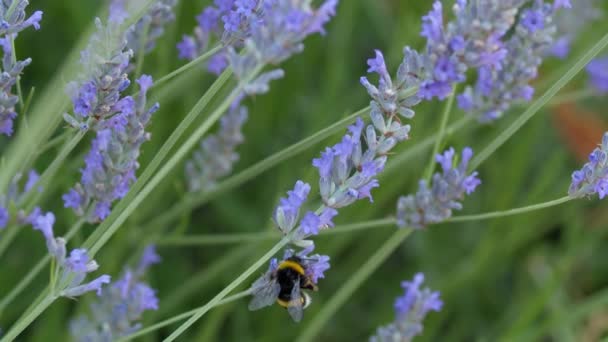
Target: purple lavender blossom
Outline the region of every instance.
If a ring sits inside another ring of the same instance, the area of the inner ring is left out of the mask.
[[[20,173],[16,174],[11,181],[6,194],[0,194],[0,229],[4,229],[11,220],[11,214],[8,209],[12,206],[20,207],[26,195],[33,189],[41,192],[42,187],[36,187],[39,179],[39,174],[34,170],[30,170],[24,183],[22,180],[24,176]],[[20,225],[27,223],[29,223],[27,219],[28,214],[21,210],[19,210],[14,217],[14,221]]]
[[[557,6],[538,0],[533,3],[532,7],[523,9],[519,23],[515,26],[514,34],[505,43],[504,47],[509,53],[500,62],[498,67],[483,66],[479,68],[477,81],[474,87],[467,87],[462,94],[458,96],[458,103],[460,108],[470,113],[476,113],[480,122],[489,122],[500,118],[507,109],[517,100],[531,101],[535,90],[529,85],[530,81],[536,78],[538,69],[542,61],[542,55],[554,44],[555,26],[552,22]]]
[[[114,11],[110,11],[110,16],[107,24],[103,25],[98,18],[95,22],[98,30],[91,38],[87,47],[81,54],[80,62],[83,70],[79,80],[68,84],[67,91],[72,99],[74,116],[64,113],[64,119],[75,128],[92,128],[97,131],[104,129],[107,120],[121,113],[122,106],[128,97],[121,97],[121,93],[131,84],[127,75],[130,61],[133,55],[133,51],[127,48],[127,42],[126,35],[120,24],[124,18],[123,9],[115,5]]]
[[[145,311],[158,309],[159,303],[155,290],[142,281],[149,267],[161,261],[155,251],[154,246],[147,246],[143,254],[136,272],[126,267],[122,277],[103,290],[97,301],[91,305],[91,314],[81,316],[70,322],[70,332],[77,341],[111,341],[132,334],[141,328],[141,320]]]
[[[252,80],[255,71],[267,64],[276,65],[287,59],[294,54],[302,51],[304,47],[302,42],[309,35],[316,33],[324,34],[324,26],[335,13],[338,0],[326,0],[316,9],[311,8],[310,1],[303,0],[287,1],[267,1],[257,5],[255,10],[251,11],[253,1],[240,0],[235,2],[235,11],[246,13],[246,18],[239,23],[239,31],[230,35],[233,36],[247,35],[243,42],[246,47],[245,54],[241,55],[231,45],[227,49],[228,59],[236,77],[243,85],[245,92],[249,94],[259,94],[267,92],[269,81],[282,77],[284,73],[279,68],[265,72]],[[235,23],[230,21],[232,26]]]
[[[43,11],[35,11],[32,15],[28,17],[25,10],[29,3],[27,0],[15,0],[13,1],[4,1],[0,2],[0,36],[15,35],[13,38],[21,31],[31,26],[36,30],[40,30],[40,22],[42,19]]]
[[[281,287],[278,282],[277,274],[277,270],[282,261],[296,258],[304,270],[305,274],[314,284],[318,283],[319,279],[324,278],[324,273],[330,268],[329,257],[325,255],[313,254],[309,254],[315,249],[314,244],[311,245],[297,253],[292,249],[286,249],[280,263],[277,259],[271,259],[269,265],[267,272],[260,277],[252,284],[251,289],[253,297],[249,305],[249,310],[257,310],[274,304],[278,299]],[[297,311],[288,310],[293,319],[297,322],[301,320],[301,311]]]
[[[603,137],[601,146],[593,151],[589,156],[589,161],[584,165],[582,169],[575,171],[572,175],[572,182],[568,192],[570,197],[575,198],[579,198],[592,196],[594,194],[598,194],[599,198],[602,199],[608,194],[608,133],[605,133]]]
[[[434,2],[432,10],[423,19],[421,35],[427,39],[425,62],[428,75],[420,87],[419,95],[425,99],[431,99],[435,97],[442,99],[446,98],[451,92],[454,84],[464,82],[467,69],[480,67],[499,68],[501,61],[507,56],[507,51],[502,40],[515,21],[518,10],[526,1],[522,0],[511,0],[475,1],[459,0],[453,7],[455,19],[449,23],[444,23],[442,2],[438,1]]]
[[[167,25],[175,20],[174,8],[178,0],[157,0],[149,6],[147,13],[136,23],[127,30],[127,47],[131,49],[136,55],[143,45],[144,53],[148,53],[154,49],[156,45],[156,41],[163,35]],[[114,0],[114,2],[121,2],[126,0]],[[146,40],[142,42],[143,38]]]
[[[553,4],[555,8],[563,7],[564,8],[569,8],[569,11],[559,11],[554,17],[554,22],[557,32],[557,38],[548,51],[549,54],[561,59],[565,59],[570,53],[572,42],[578,37],[594,22],[602,18],[601,0],[576,0],[571,7],[569,1],[557,1]]]
[[[604,56],[606,57],[597,58],[593,60],[588,64],[586,69],[590,79],[590,83],[593,88],[598,92],[602,94],[608,93],[608,56]]]
[[[6,228],[10,219],[9,213],[7,208],[0,206],[0,230]]]
[[[225,25],[222,20],[234,20],[237,14],[231,15],[235,1],[233,0],[216,0],[213,5],[206,7],[196,18],[198,24],[194,30],[193,35],[184,35],[181,41],[177,44],[178,54],[179,58],[184,59],[193,60],[208,50],[212,42],[222,40]],[[207,70],[212,73],[218,75],[224,70],[227,65],[227,61],[224,50],[212,56],[207,65]],[[223,41],[224,45],[228,45],[233,42]],[[227,33],[226,38],[230,37]]]
[[[192,159],[186,162],[185,170],[189,191],[193,192],[200,191],[206,191],[214,187],[219,179],[228,175],[232,172],[233,165],[239,160],[239,155],[235,150],[244,140],[241,130],[248,117],[247,107],[241,106],[233,106],[227,114],[221,119],[219,133],[209,136],[201,141],[199,149],[194,152]]]
[[[31,62],[30,58],[20,61],[14,60],[13,41],[17,38],[17,33],[31,26],[38,30],[40,27],[40,22],[42,18],[42,11],[37,11],[28,18],[25,12],[28,2],[24,0],[15,0],[16,3],[4,1],[0,2],[0,43],[3,53],[0,83],[0,133],[10,137],[15,129],[13,121],[17,118],[17,113],[15,107],[19,100],[18,96],[12,93],[12,88],[17,82],[22,72]],[[8,11],[12,6],[12,11],[9,15]]]
[[[370,342],[410,341],[416,336],[422,333],[423,327],[422,323],[427,314],[431,311],[439,312],[443,305],[439,292],[432,292],[429,288],[419,289],[425,279],[423,273],[417,273],[411,282],[406,281],[402,282],[402,287],[405,292],[403,296],[397,298],[394,305],[396,314],[395,321],[388,325],[378,328],[376,334],[370,338]]]
[[[288,234],[297,225],[300,209],[300,208],[307,198],[310,191],[310,185],[301,181],[297,181],[293,190],[287,192],[288,197],[281,198],[279,206],[275,209],[274,220],[278,227],[284,234]]]
[[[43,214],[41,210],[37,208],[28,218],[28,220],[35,230],[39,230],[44,235],[49,253],[56,261],[60,276],[55,285],[56,295],[66,297],[77,297],[83,295],[88,292],[95,292],[100,296],[102,285],[110,282],[110,277],[107,275],[103,275],[87,283],[83,283],[88,273],[96,271],[99,267],[96,261],[91,259],[85,249],[73,249],[67,257],[66,242],[63,238],[57,238],[54,236],[53,227],[55,223],[55,216],[51,211]]]
[[[414,195],[403,196],[399,198],[397,208],[397,222],[399,227],[423,228],[428,225],[444,221],[452,216],[452,210],[461,210],[463,205],[459,202],[467,195],[471,194],[481,182],[477,176],[477,172],[468,173],[467,166],[474,152],[468,147],[462,150],[461,162],[457,166],[454,157],[455,153],[453,148],[448,149],[442,154],[437,154],[436,159],[442,168],[442,173],[437,172],[433,175],[431,188],[424,179],[420,181],[418,192]]]
[[[85,215],[90,222],[97,222],[105,219],[110,213],[112,203],[116,200],[124,197],[136,179],[135,173],[139,165],[137,161],[139,156],[141,144],[150,139],[150,134],[144,130],[149,121],[151,116],[158,108],[158,103],[146,110],[146,92],[152,83],[152,77],[144,75],[136,81],[141,88],[135,100],[130,95],[118,101],[115,105],[119,113],[101,123],[96,137],[92,143],[92,147],[85,159],[85,166],[81,171],[81,181],[63,197],[65,207],[73,208],[78,216]]]

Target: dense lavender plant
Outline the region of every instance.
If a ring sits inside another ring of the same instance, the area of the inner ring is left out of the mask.
[[[103,275],[89,282],[83,284],[87,274],[96,271],[99,267],[95,260],[90,258],[86,249],[73,249],[68,256],[66,250],[66,241],[62,238],[57,238],[54,236],[53,227],[55,223],[55,215],[51,212],[43,213],[37,208],[29,215],[27,219],[34,229],[39,231],[44,235],[49,253],[55,259],[55,270],[51,269],[52,277],[51,281],[52,283],[53,296],[74,297],[80,296],[88,292],[95,291],[100,296],[102,285],[110,282],[110,275]]]
[[[128,97],[122,97],[121,93],[129,87],[130,83],[127,73],[130,61],[133,55],[133,51],[127,48],[127,41],[125,31],[121,24],[127,15],[121,7],[111,9],[108,21],[105,25],[98,19],[94,20],[97,30],[92,36],[86,49],[81,54],[82,72],[78,81],[73,81],[68,84],[67,90],[72,99],[74,115],[64,114],[64,119],[74,127],[84,129],[92,128],[97,131],[104,129],[105,121],[120,113],[125,106],[130,101]]]
[[[553,44],[556,28],[552,21],[557,10],[564,6],[568,6],[568,2],[556,1],[554,5],[540,0],[535,0],[531,7],[523,10],[512,35],[506,42],[504,47],[508,52],[496,67],[483,66],[479,68],[477,81],[474,87],[468,86],[462,94],[458,96],[458,104],[460,108],[470,113],[475,113],[481,122],[489,122],[499,118],[517,100],[530,101],[534,93],[534,88],[529,85],[530,81],[536,78],[543,54]]]
[[[18,205],[24,197],[26,195],[32,190],[42,190],[41,188],[35,189],[34,188],[39,178],[38,173],[34,170],[30,170],[26,180],[22,187],[20,183],[23,175],[19,173],[13,177],[6,194],[0,194],[0,230],[4,229],[11,220],[11,213],[9,209]],[[19,211],[14,218],[16,222],[21,224],[25,222],[26,213]]]
[[[464,195],[472,193],[481,182],[477,177],[477,172],[467,173],[467,166],[474,152],[469,148],[463,149],[460,163],[454,160],[455,150],[451,148],[441,154],[436,155],[436,161],[442,166],[442,173],[434,173],[430,188],[426,180],[420,180],[419,189],[415,195],[403,196],[399,198],[397,206],[397,221],[399,227],[422,228],[430,224],[442,222],[452,216],[452,210],[459,210],[463,208],[460,201],[464,199]]]
[[[588,26],[602,17],[601,5],[599,0],[576,0],[567,12],[561,11],[554,16],[554,21],[557,31],[557,37],[555,41],[548,51],[552,55],[558,58],[563,59],[567,57],[571,50],[571,45],[575,38],[579,37]]]
[[[281,285],[277,277],[278,266],[284,261],[289,259],[295,256],[301,261],[301,265],[307,277],[316,285],[319,279],[324,277],[324,272],[330,268],[329,257],[325,255],[314,254],[310,254],[314,249],[314,243],[297,253],[292,249],[286,249],[281,262],[275,258],[271,259],[268,270],[259,278],[253,283],[250,289],[253,297],[249,305],[249,310],[257,310],[274,304],[278,299],[281,289]],[[295,321],[300,321],[302,317],[302,310],[292,311],[290,309],[290,314]],[[299,284],[296,284],[296,290],[299,291]]]
[[[156,47],[156,42],[163,34],[167,25],[175,20],[174,8],[178,0],[158,0],[151,4],[145,15],[136,23],[127,30],[127,47],[133,51],[136,56],[142,46],[144,53],[148,53]],[[123,2],[126,0],[114,0],[114,2]]]
[[[421,334],[423,329],[423,320],[430,311],[434,311],[439,312],[443,305],[439,292],[432,292],[429,288],[419,289],[424,281],[424,275],[421,273],[417,273],[412,281],[404,281],[401,285],[405,292],[403,296],[397,298],[394,305],[396,314],[394,322],[385,326],[379,327],[375,335],[370,338],[370,342],[405,342],[410,341],[416,336]]]
[[[579,198],[592,196],[594,194],[598,194],[599,198],[602,199],[608,194],[608,133],[605,133],[600,147],[595,149],[589,156],[589,162],[585,164],[581,170],[575,171],[572,175],[572,182],[569,189],[569,196],[573,198]]]
[[[81,316],[70,322],[70,332],[76,341],[112,341],[131,334],[142,328],[140,321],[145,311],[158,309],[158,299],[156,295],[156,291],[142,280],[150,266],[160,262],[160,258],[156,252],[154,246],[150,245],[145,249],[138,266],[134,271],[129,268],[125,269],[121,278],[102,291],[101,296],[90,306],[91,314]]]
[[[260,5],[256,4],[256,1],[236,1],[234,12],[247,14],[243,16],[239,15],[229,16],[225,19],[226,29],[232,36],[248,36],[244,41],[244,53],[239,53],[232,47],[227,47],[227,57],[236,77],[242,84],[245,92],[249,94],[260,94],[269,91],[269,81],[283,77],[282,69],[275,69],[262,73],[254,79],[250,79],[266,64],[276,65],[287,59],[293,54],[301,52],[304,47],[302,41],[309,35],[316,33],[325,34],[323,27],[335,13],[338,0],[326,0],[317,9],[311,8],[311,0],[277,1],[267,1]]]
[[[2,0],[0,3],[0,43],[3,52],[2,65],[2,70],[0,70],[0,133],[10,137],[13,132],[13,122],[17,116],[15,106],[19,100],[18,96],[12,93],[12,89],[18,81],[23,69],[31,63],[31,58],[27,58],[22,61],[17,61],[16,58],[13,43],[19,32],[33,25],[36,30],[40,29],[40,22],[42,18],[43,11],[35,11],[28,19],[25,10],[28,5],[28,1],[24,0]]]
[[[244,140],[241,130],[243,125],[246,121],[248,116],[247,108],[243,106],[233,106],[227,114],[221,118],[219,132],[206,138],[200,143],[200,147],[194,154],[191,160],[187,161],[185,168],[186,177],[188,184],[189,191],[206,191],[213,187],[219,179],[231,173],[233,165],[238,161],[239,155],[235,150]]]
[[[498,67],[507,54],[507,50],[504,45],[503,38],[515,21],[518,10],[527,0],[499,0],[477,1],[457,0],[453,7],[455,20],[445,24],[443,18],[443,10],[441,1],[435,1],[431,12],[423,18],[422,30],[421,35],[427,39],[425,58],[428,74],[420,89],[420,95],[427,100],[436,97],[443,99],[451,93],[453,84],[462,82],[466,79],[465,74],[468,69],[484,67],[493,69]]]
[[[150,138],[150,134],[145,131],[146,126],[149,122],[151,116],[158,108],[158,103],[146,110],[146,92],[152,85],[152,80],[150,76],[145,75],[137,80],[140,90],[135,100],[130,96],[123,98],[117,105],[118,114],[100,123],[96,138],[92,141],[92,147],[85,159],[85,167],[81,171],[81,181],[63,197],[65,207],[73,208],[79,216],[85,215],[87,219],[92,222],[103,220],[109,215],[112,203],[126,195],[131,185],[136,179],[135,172],[139,166],[138,161],[141,145]],[[89,211],[92,206],[93,210]]]
[[[608,55],[600,58],[596,58],[587,65],[587,72],[590,78],[590,83],[593,88],[597,91],[602,94],[608,93]]]

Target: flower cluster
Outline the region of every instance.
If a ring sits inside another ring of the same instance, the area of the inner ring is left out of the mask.
[[[91,149],[85,159],[85,166],[81,171],[81,181],[63,197],[65,207],[73,208],[78,215],[85,215],[89,221],[94,222],[105,219],[109,215],[113,201],[125,197],[131,185],[136,179],[135,172],[139,166],[138,161],[141,145],[150,138],[150,134],[145,131],[146,126],[149,122],[151,115],[159,108],[158,103],[146,110],[146,92],[153,85],[151,76],[144,75],[137,80],[140,90],[135,100],[130,95],[122,99],[118,108],[119,113],[101,123],[96,137],[93,141]],[[94,209],[89,212],[90,206]]]
[[[91,316],[81,316],[70,322],[70,332],[76,341],[112,341],[131,334],[135,332],[141,328],[140,320],[145,311],[158,309],[158,301],[155,290],[141,280],[150,266],[160,262],[160,258],[156,253],[154,246],[147,246],[136,270],[126,269],[121,279],[113,283],[107,288],[103,290],[101,296],[91,306]]]
[[[518,10],[526,1],[522,0],[500,0],[476,1],[458,0],[452,8],[456,19],[446,24],[443,19],[443,10],[441,1],[435,1],[432,10],[423,19],[421,35],[427,39],[426,52],[425,56],[428,74],[420,89],[420,95],[427,100],[436,97],[443,99],[451,93],[453,84],[462,82],[466,79],[465,75],[468,68],[497,68],[506,56],[507,51],[502,40],[515,21]]]
[[[81,52],[82,75],[78,81],[68,83],[67,92],[72,97],[74,115],[64,114],[64,119],[73,127],[84,129],[88,129],[90,125],[95,130],[99,130],[106,125],[105,121],[120,113],[130,100],[126,97],[121,97],[121,93],[129,87],[130,83],[127,74],[130,61],[133,55],[133,51],[127,48],[127,40],[124,30],[120,25],[127,16],[125,10],[118,6],[113,6],[106,26],[97,18],[95,22],[97,30],[92,36],[86,49]]]
[[[158,0],[151,4],[147,12],[140,20],[127,30],[127,47],[132,50],[136,55],[143,46],[144,53],[149,53],[156,45],[156,41],[164,34],[165,26],[174,21],[175,17],[173,10],[178,0]],[[126,0],[115,0],[113,2],[123,2]]]
[[[608,133],[605,133],[603,137],[601,146],[593,151],[589,156],[589,162],[585,164],[581,170],[575,171],[572,175],[572,182],[569,189],[569,196],[573,198],[579,198],[598,194],[599,198],[602,199],[608,194]]]
[[[464,199],[464,195],[472,193],[481,182],[477,177],[477,172],[468,173],[467,166],[474,152],[469,148],[463,149],[461,160],[459,164],[454,159],[455,152],[452,147],[442,154],[436,155],[436,161],[442,166],[442,173],[434,173],[432,180],[432,184],[430,188],[425,179],[420,181],[418,192],[414,195],[403,196],[399,198],[397,208],[397,219],[399,227],[423,228],[429,224],[438,223],[448,219],[452,214],[452,210],[459,210],[463,208],[459,201]]]
[[[555,15],[554,21],[557,31],[557,37],[553,45],[549,48],[548,53],[558,58],[563,59],[569,55],[571,50],[571,45],[575,38],[581,35],[586,28],[592,23],[602,18],[601,4],[599,0],[576,0],[572,6],[571,10],[567,12],[560,12]]]
[[[460,108],[468,112],[476,114],[481,122],[489,122],[501,117],[504,112],[517,100],[531,101],[535,89],[528,84],[537,77],[538,68],[542,61],[542,57],[545,52],[553,43],[556,29],[552,19],[558,9],[569,5],[568,1],[557,1],[553,4],[546,3],[540,0],[535,0],[531,7],[523,10],[512,35],[506,42],[504,47],[508,53],[496,67],[485,66],[479,67],[477,80],[474,87],[468,86],[462,94],[458,96],[458,104]]]
[[[204,53],[210,46],[211,42],[216,41],[221,41],[225,46],[233,44],[242,44],[243,40],[249,37],[249,22],[258,16],[259,7],[263,1],[252,0],[248,1],[238,0],[215,0],[213,5],[206,7],[196,18],[198,24],[195,28],[192,36],[184,35],[182,39],[177,45],[179,58],[193,60]],[[229,64],[223,51],[211,57],[207,65],[208,71],[214,74],[219,75],[225,68]]]
[[[243,106],[233,106],[227,114],[221,118],[219,132],[204,139],[200,144],[200,149],[195,152],[192,159],[187,162],[185,168],[188,185],[190,191],[204,191],[214,186],[219,179],[231,173],[232,167],[239,159],[239,155],[235,150],[244,140],[241,130],[248,117],[247,108]]]
[[[608,93],[608,56],[604,56],[606,57],[597,58],[593,60],[588,64],[586,69],[588,74],[589,74],[591,86],[597,91],[602,94]]]
[[[20,184],[23,175],[20,173],[13,177],[6,194],[0,194],[0,230],[6,228],[6,227],[11,219],[11,214],[9,211],[9,206],[19,204],[24,196],[30,192],[38,182],[39,174],[34,170],[30,170],[22,189]],[[28,214],[21,212],[19,212],[16,219],[19,224],[27,223],[25,218]],[[36,190],[40,191],[43,190],[39,188]]]
[[[28,216],[28,220],[35,230],[39,230],[44,235],[49,253],[56,261],[57,272],[55,272],[59,277],[55,279],[54,287],[55,291],[54,295],[66,297],[75,297],[80,296],[88,292],[95,291],[100,296],[102,285],[110,282],[110,275],[102,275],[95,279],[87,283],[83,283],[88,273],[96,271],[99,267],[95,260],[90,258],[86,249],[73,249],[68,256],[66,250],[66,241],[62,238],[57,238],[54,236],[53,227],[55,223],[55,215],[51,212],[43,213],[38,207]]]
[[[265,72],[253,79],[255,73],[266,64],[276,65],[287,59],[293,54],[301,52],[304,47],[302,41],[309,35],[316,33],[325,34],[323,27],[335,13],[338,0],[326,0],[316,9],[312,8],[309,0],[277,1],[267,1],[260,5],[256,1],[250,0],[235,1],[235,14],[246,13],[246,17],[228,16],[225,21],[225,28],[233,36],[247,36],[244,40],[244,53],[239,53],[232,47],[227,47],[227,57],[236,77],[243,85],[245,92],[249,94],[260,94],[269,91],[269,81],[283,77],[283,72],[280,68]]]
[[[427,314],[431,311],[439,312],[443,305],[439,292],[432,292],[429,288],[419,289],[425,279],[423,273],[417,273],[412,282],[404,281],[401,285],[405,292],[403,296],[397,298],[394,305],[396,313],[395,321],[388,325],[378,328],[376,335],[370,338],[370,342],[385,342],[410,341],[422,332],[423,328],[422,323]]]
[[[0,133],[10,137],[13,132],[13,121],[17,116],[15,106],[19,100],[18,96],[12,93],[12,88],[16,84],[23,69],[31,63],[31,59],[27,58],[22,61],[17,61],[15,57],[15,52],[13,47],[13,43],[19,32],[33,25],[36,30],[40,29],[40,23],[43,13],[40,11],[36,11],[28,18],[25,12],[25,10],[29,2],[25,0],[15,0],[13,1],[0,1],[0,43],[3,52],[2,65],[0,72]]]
[[[305,277],[311,281],[315,286],[319,279],[324,277],[324,272],[330,268],[329,257],[325,255],[314,254],[310,254],[314,249],[314,244],[297,253],[291,249],[286,249],[281,261],[275,258],[271,259],[267,272],[265,273],[253,283],[250,289],[253,297],[249,305],[249,310],[257,310],[274,304],[278,299],[282,289],[277,276],[277,271],[279,266],[283,261],[296,259],[303,269],[305,273]],[[293,319],[298,322],[301,318],[301,309],[294,312],[290,310]],[[294,289],[299,293],[302,279],[298,279],[294,285]]]

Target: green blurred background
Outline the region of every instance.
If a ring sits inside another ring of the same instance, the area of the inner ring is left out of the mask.
[[[607,206],[596,200],[578,200],[559,207],[508,218],[462,224],[446,224],[415,232],[326,323],[316,341],[366,340],[378,326],[393,320],[393,299],[401,293],[400,282],[421,271],[427,275],[426,285],[441,292],[445,304],[441,313],[430,313],[419,341],[568,340],[595,341],[608,331],[608,251],[605,247],[608,224]],[[370,99],[358,80],[367,70],[366,61],[376,48],[383,50],[390,69],[397,69],[405,45],[421,48],[420,17],[430,9],[430,2],[407,0],[342,0],[325,37],[313,36],[305,42],[306,50],[283,64],[287,76],[273,83],[271,93],[245,101],[251,112],[245,128],[246,143],[239,147],[241,158],[236,167],[237,172],[367,105]],[[562,117],[595,116],[605,120],[606,99],[590,98],[571,106],[554,106],[539,113],[479,169],[484,184],[464,202],[464,214],[502,210],[555,199],[566,194],[572,170],[582,164],[569,146],[578,144],[555,128],[572,132],[572,123]],[[296,338],[360,265],[385,243],[396,228],[388,227],[316,238],[317,252],[330,255],[332,264],[301,324],[295,324],[278,305],[252,314],[245,299],[214,309],[188,331],[181,340],[214,341],[290,341]],[[144,326],[202,305],[249,266],[271,246],[272,242],[215,246],[159,246],[163,262],[152,269],[149,281],[160,297],[160,311],[145,314]],[[275,204],[298,178],[315,185],[317,176],[310,163],[323,147],[339,140],[339,134],[200,207],[164,228],[171,234],[250,233],[274,230],[270,217]],[[25,30],[17,41],[17,56],[31,56],[34,62],[24,71],[23,88],[43,88],[104,4],[100,1],[71,1],[33,0],[29,8],[45,11],[41,31]],[[97,257],[102,271],[118,278],[126,260],[134,260],[147,233],[144,222],[149,222],[185,195],[184,173],[181,165],[161,184]],[[414,191],[430,157],[427,149],[402,164],[394,165],[380,178],[381,187],[374,191],[375,204],[362,201],[339,213],[337,224],[354,223],[394,215],[397,196]],[[142,169],[214,79],[201,70],[181,78],[174,87],[152,93],[161,100],[161,110],[152,118],[152,140],[144,145],[141,159]],[[158,78],[184,63],[177,60],[175,44],[196,25],[194,17],[209,1],[181,1],[177,8],[177,21],[171,25],[153,53],[146,57],[144,71]],[[2,261],[0,272],[0,294],[7,291],[47,252],[38,233],[26,228]],[[76,300],[59,300],[20,337],[29,341],[62,341],[68,339],[68,319],[87,310],[93,295]],[[76,219],[71,211],[62,208],[60,197],[78,178],[87,143],[83,143],[53,183],[56,193],[43,206],[58,213],[57,231],[62,232]],[[523,111],[520,106],[493,125],[472,124],[449,138],[446,144],[459,149],[468,145],[478,152]],[[608,29],[605,21],[591,27],[576,44],[575,51],[567,61],[548,59],[541,71],[538,94]],[[442,103],[432,102],[418,105],[410,139],[397,149],[398,153],[406,151],[436,130]],[[0,318],[0,327],[7,329],[46,285],[45,272]],[[586,87],[586,77],[581,75],[561,92],[566,93]],[[169,334],[175,325],[141,339],[153,341]],[[44,168],[53,156],[53,150],[38,160],[38,169]],[[82,230],[73,247],[94,229],[92,225]],[[457,110],[452,116],[453,122],[465,115]],[[0,138],[1,149],[9,140]],[[597,134],[594,130],[576,134]]]

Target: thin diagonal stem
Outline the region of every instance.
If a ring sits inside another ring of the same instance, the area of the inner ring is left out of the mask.
[[[431,155],[430,160],[425,173],[424,178],[427,182],[430,182],[436,164],[435,157],[439,152],[444,137],[446,132],[446,129],[453,106],[456,90],[457,89],[453,89],[446,102],[442,114],[438,132],[436,137],[434,146]]]
[[[330,136],[338,132],[354,122],[356,118],[369,110],[368,106],[349,115],[343,119],[292,145],[270,156],[229,178],[221,182],[216,186],[208,191],[198,194],[190,194],[186,196],[178,203],[148,223],[144,224],[148,229],[153,226],[161,226],[165,225],[183,213],[191,210],[205,203],[219,195],[237,187],[261,174],[271,168],[311,147]]]
[[[160,329],[167,326],[172,324],[183,320],[188,318],[192,316],[204,307],[200,307],[183,313],[140,330],[128,336],[118,339],[117,342],[123,342],[132,340],[136,338]],[[219,301],[215,305],[215,307],[235,301],[248,296],[252,294],[251,290],[246,290],[227,297]]]
[[[163,84],[177,76],[188,71],[211,57],[222,49],[222,45],[217,45],[212,48],[200,56],[184,65],[164,76],[160,78],[153,84],[151,88],[157,87]]]
[[[491,212],[482,214],[470,215],[456,216],[449,219],[444,222],[458,222],[475,221],[491,219],[498,218],[526,213],[547,208],[559,205],[567,202],[573,200],[573,197],[566,196],[561,198],[554,200],[537,204],[524,207],[501,211]]]
[[[353,294],[373,273],[403,242],[414,230],[406,228],[398,230],[387,239],[383,245],[349,278],[345,281],[340,289],[331,298],[313,318],[311,322],[305,328],[296,340],[296,342],[302,342],[313,341],[321,330],[331,319],[331,318],[338,310]]]
[[[264,255],[260,258],[251,266],[241,274],[231,283],[227,286],[206,304],[195,311],[189,319],[175,330],[170,336],[163,340],[165,342],[170,342],[174,340],[178,337],[206,313],[215,306],[231,292],[248,278],[278,252],[289,242],[289,238],[285,237],[276,244]]]

